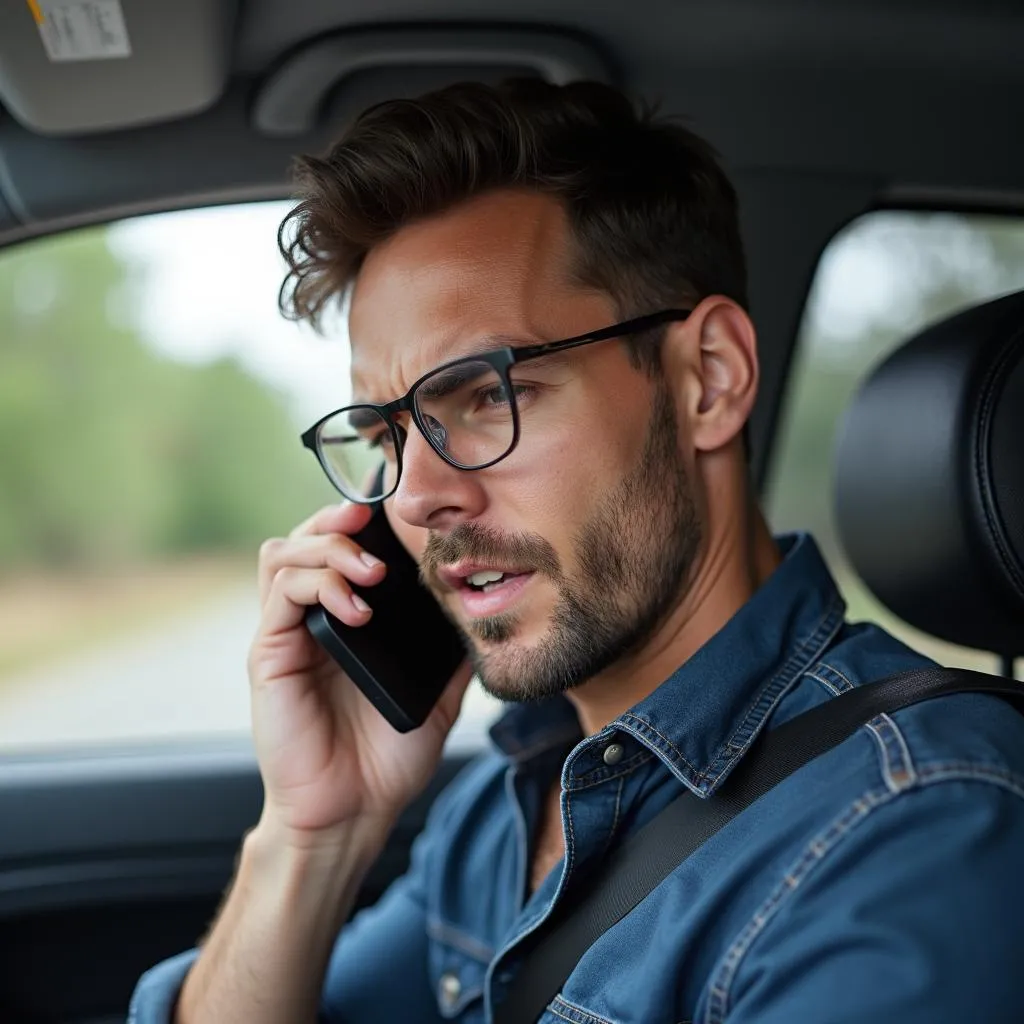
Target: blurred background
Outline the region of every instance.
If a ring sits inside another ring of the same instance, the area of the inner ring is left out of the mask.
[[[305,426],[348,400],[348,350],[341,318],[322,336],[282,319],[275,304],[284,270],[275,235],[289,204],[269,202],[154,215],[23,244],[0,253],[0,754],[92,745],[246,739],[250,720],[244,657],[256,625],[255,562],[260,541],[284,533],[322,504],[338,499],[298,437]],[[1019,219],[879,211],[848,225],[825,250],[810,291],[765,497],[775,530],[809,529],[816,535],[845,592],[854,619],[875,619],[944,663],[994,669],[994,659],[936,643],[889,616],[856,581],[844,563],[832,516],[831,455],[840,415],[857,384],[874,364],[919,327],[962,307],[1024,286],[1024,227]],[[450,743],[454,749],[479,747],[499,706],[475,687]]]

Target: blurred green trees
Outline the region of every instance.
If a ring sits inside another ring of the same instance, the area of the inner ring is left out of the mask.
[[[101,228],[20,246],[0,255],[0,570],[27,566],[88,567],[147,560],[185,551],[235,549],[250,550],[264,537],[285,532],[325,499],[313,458],[302,450],[281,400],[231,360],[198,366],[176,364],[146,347],[119,309],[128,270],[109,251]]]

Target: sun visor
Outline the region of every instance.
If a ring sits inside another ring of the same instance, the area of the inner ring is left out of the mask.
[[[58,136],[107,131],[182,117],[209,107],[221,96],[226,79],[237,3],[232,0],[8,0],[0,5],[0,102],[14,118],[33,131]]]
[[[380,100],[411,96],[461,80],[496,81],[515,75],[536,75],[556,84],[582,79],[612,81],[611,71],[603,57],[589,43],[575,36],[544,30],[508,30],[453,28],[351,30],[320,39],[294,52],[268,77],[256,97],[253,109],[253,126],[268,136],[299,136],[327,120],[337,124]]]

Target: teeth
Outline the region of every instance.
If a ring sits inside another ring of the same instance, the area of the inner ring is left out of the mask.
[[[475,573],[467,577],[467,582],[474,586],[482,587],[489,583],[499,582],[503,578],[504,572],[488,570]]]

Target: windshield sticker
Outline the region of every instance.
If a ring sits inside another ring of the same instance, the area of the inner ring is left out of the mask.
[[[100,60],[129,57],[131,49],[120,0],[79,0],[72,2],[65,0],[26,0],[35,20],[48,58],[54,62]]]

